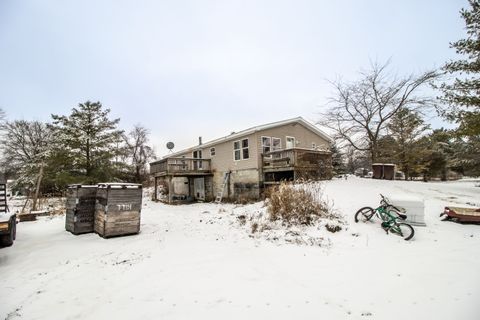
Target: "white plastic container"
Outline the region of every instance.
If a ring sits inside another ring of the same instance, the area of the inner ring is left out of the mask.
[[[425,213],[424,203],[423,199],[411,196],[400,196],[398,197],[391,197],[389,198],[392,205],[400,208],[404,208],[407,218],[405,222],[415,226],[426,226],[425,219]]]

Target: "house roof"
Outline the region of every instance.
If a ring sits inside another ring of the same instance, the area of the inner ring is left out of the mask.
[[[256,132],[289,124],[294,123],[298,123],[303,125],[320,136],[328,141],[332,141],[332,138],[322,131],[317,127],[301,117],[298,117],[289,119],[270,123],[253,127],[237,132],[231,134],[208,142],[185,149],[176,152],[163,157],[163,159],[177,156],[185,153],[194,151],[200,148],[207,148],[216,145],[220,143],[231,141]]]

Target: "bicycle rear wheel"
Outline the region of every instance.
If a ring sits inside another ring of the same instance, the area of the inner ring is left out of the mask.
[[[355,217],[355,222],[358,223],[359,221],[366,222],[370,220],[374,215],[375,213],[373,208],[369,207],[363,207],[356,212]]]
[[[406,223],[397,223],[389,229],[389,231],[397,235],[402,237],[403,239],[407,241],[413,238],[414,234],[414,230],[412,226]]]

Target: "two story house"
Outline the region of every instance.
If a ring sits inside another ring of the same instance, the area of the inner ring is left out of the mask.
[[[332,162],[330,148],[331,138],[314,125],[300,117],[253,127],[206,143],[199,140],[199,144],[190,148],[176,152],[150,164],[150,172],[155,181],[155,199],[171,203],[193,201],[213,201],[218,193],[229,200],[250,199],[258,199],[266,187],[284,180],[292,181],[300,179],[330,179],[332,175]]]

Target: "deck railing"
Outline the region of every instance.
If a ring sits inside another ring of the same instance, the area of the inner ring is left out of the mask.
[[[173,157],[154,162],[150,164],[150,173],[158,175],[162,174],[166,175],[173,174],[194,174],[207,173],[211,172],[211,159],[182,158],[184,157]]]
[[[313,167],[311,168],[317,167],[325,161],[326,158],[327,160],[331,152],[325,151],[307,149],[293,148],[291,149],[285,149],[273,151],[262,154],[263,168],[265,170],[272,169],[289,168],[293,168],[300,167],[304,168]]]

